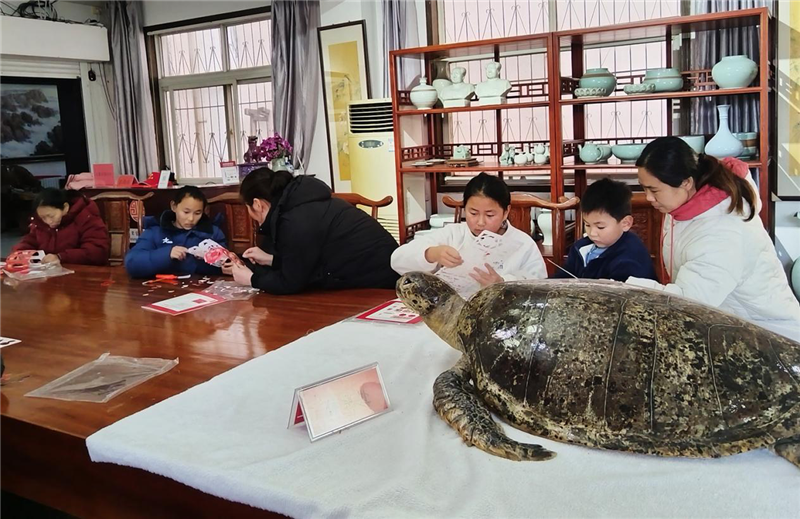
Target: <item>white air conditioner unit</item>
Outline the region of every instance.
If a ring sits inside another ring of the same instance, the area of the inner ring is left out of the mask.
[[[405,222],[400,221],[396,202],[398,198],[395,159],[395,150],[392,105],[390,98],[350,102],[348,109],[349,131],[349,149],[351,168],[351,191],[377,201],[390,194],[395,201],[390,205],[379,210],[378,221],[399,241],[399,225],[427,219],[427,212],[430,201],[430,195],[425,175],[408,175],[404,182],[405,191],[404,195],[406,218]]]

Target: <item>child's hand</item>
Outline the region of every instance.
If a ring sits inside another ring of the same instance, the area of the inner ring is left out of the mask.
[[[251,280],[253,273],[250,269],[242,265],[232,264],[232,274],[235,282],[241,285],[251,286]]]
[[[48,254],[43,257],[42,262],[43,263],[49,263],[60,262],[59,257],[55,254]]]
[[[445,245],[429,247],[425,252],[425,259],[431,263],[437,263],[444,267],[455,267],[462,264],[463,260],[458,252],[455,248]]]
[[[271,266],[273,262],[273,255],[267,253],[258,247],[251,247],[246,250],[242,255],[242,257],[248,259],[253,262],[260,265]]]
[[[173,259],[183,261],[186,257],[187,251],[187,247],[178,246],[174,246],[170,252],[170,257]]]
[[[221,266],[222,273],[225,275],[232,275],[233,273],[233,268],[234,264],[232,260],[228,259]]]
[[[493,284],[504,282],[504,279],[487,263],[485,263],[486,271],[484,271],[476,267],[469,275],[483,287],[486,287]]]

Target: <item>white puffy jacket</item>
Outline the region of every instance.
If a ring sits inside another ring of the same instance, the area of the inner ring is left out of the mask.
[[[746,223],[742,215],[728,212],[731,198],[726,199],[690,220],[676,221],[669,215],[665,218],[662,242],[662,253],[666,270],[672,282],[665,286],[654,281],[638,278],[629,278],[628,283],[640,286],[665,290],[729,312],[752,321],[784,320],[800,324],[800,305],[790,289],[787,278],[774,247],[758,215]],[[745,201],[745,214],[749,214],[749,206]]]
[[[391,267],[401,275],[412,271],[435,272],[438,268],[438,264],[428,262],[425,258],[425,251],[430,247],[442,245],[447,245],[459,250],[470,240],[474,240],[475,236],[471,232],[465,222],[457,224],[450,224],[429,234],[418,237],[396,249],[391,256]],[[530,236],[515,228],[509,223],[503,240],[513,240],[519,244],[515,252],[506,259],[503,264],[496,269],[499,275],[506,281],[511,281],[527,279],[543,279],[547,277],[547,273],[543,258],[536,244]]]

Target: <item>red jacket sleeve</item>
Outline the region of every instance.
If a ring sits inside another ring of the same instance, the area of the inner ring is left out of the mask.
[[[33,229],[29,229],[29,233],[24,236],[20,242],[12,247],[11,252],[22,250],[37,250],[41,249]]]
[[[87,218],[82,218],[78,224],[79,240],[79,247],[62,251],[59,256],[63,264],[107,265],[110,251],[110,241],[105,223],[99,215],[89,213]]]

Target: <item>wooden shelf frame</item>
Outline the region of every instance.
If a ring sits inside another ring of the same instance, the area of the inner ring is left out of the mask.
[[[673,103],[695,98],[721,98],[725,96],[757,96],[760,109],[758,156],[746,162],[755,170],[762,204],[761,218],[768,229],[773,227],[773,204],[770,198],[771,180],[775,175],[775,161],[771,159],[774,147],[774,122],[769,119],[774,108],[775,54],[769,43],[769,34],[775,31],[775,21],[765,7],[741,10],[657,19],[607,26],[553,32],[533,35],[405,49],[391,52],[389,62],[396,146],[395,151],[401,242],[407,237],[405,219],[403,175],[424,174],[430,179],[432,212],[437,212],[436,177],[441,174],[474,173],[485,171],[512,174],[550,175],[550,198],[555,201],[565,195],[566,187],[580,196],[586,188],[587,172],[614,171],[629,172],[636,167],[632,164],[601,164],[582,164],[568,146],[585,141],[584,106],[601,103],[628,103],[659,100],[667,104],[667,113],[672,114]],[[721,90],[712,81],[708,70],[682,71],[689,90],[628,96],[622,93],[623,85],[634,83],[642,74],[619,75],[617,92],[606,98],[573,99],[572,94],[578,80],[561,74],[561,53],[570,52],[569,63],[574,74],[584,71],[584,48],[603,45],[618,46],[655,39],[666,42],[666,67],[672,66],[672,42],[675,35],[689,41],[692,32],[724,29],[733,27],[759,27],[758,76],[751,87]],[[547,85],[540,79],[532,79],[527,82],[540,84],[544,89],[537,97],[499,105],[419,110],[408,105],[408,90],[398,90],[396,60],[408,58],[423,60],[427,77],[432,78],[437,61],[457,62],[546,52]],[[447,158],[440,153],[420,153],[411,160],[403,155],[410,147],[403,147],[401,119],[422,115],[429,144],[442,146],[442,121],[444,114],[476,111],[493,112],[498,137],[491,154],[484,149],[473,155],[484,160],[480,165],[467,168],[455,168],[442,165],[415,167],[410,164],[424,158]],[[500,166],[496,160],[502,145],[502,114],[507,110],[547,107],[550,142],[550,163],[542,166]],[[564,258],[564,230],[554,226],[552,258]],[[563,139],[563,119],[566,108],[572,112],[574,139]],[[649,141],[656,137],[610,140]],[[667,124],[668,135],[674,130],[672,121]],[[565,174],[571,179],[570,186],[565,185]],[[424,117],[430,114],[442,114],[442,117]],[[582,225],[579,211],[576,225]],[[591,139],[600,142],[610,139]]]

